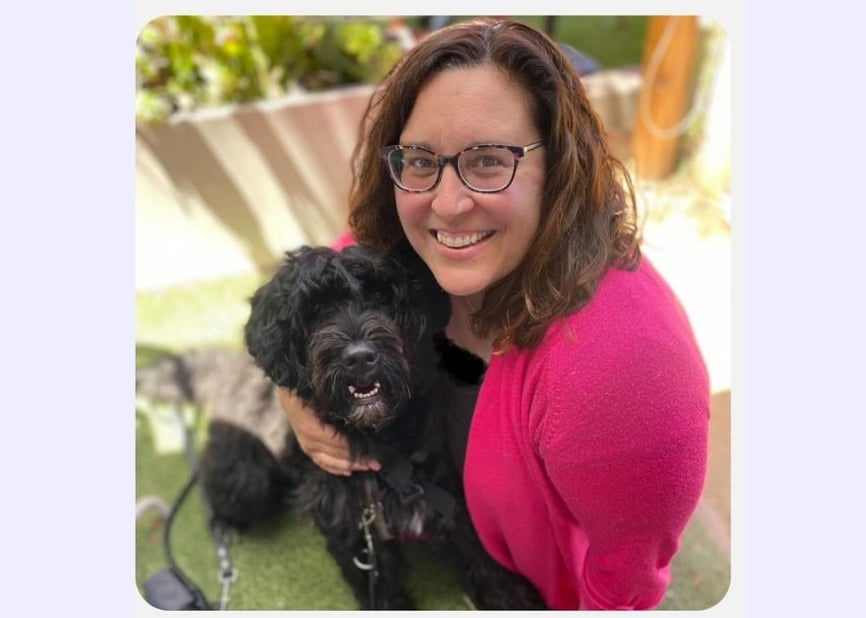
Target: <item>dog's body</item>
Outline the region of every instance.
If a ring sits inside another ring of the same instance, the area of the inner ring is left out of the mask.
[[[227,397],[245,410],[215,408],[201,464],[203,486],[218,523],[244,529],[285,508],[287,498],[310,515],[327,540],[327,545],[363,609],[411,609],[414,605],[405,590],[402,539],[422,536],[454,545],[469,596],[482,609],[535,609],[543,607],[535,590],[523,578],[498,566],[483,549],[466,512],[461,482],[446,439],[445,415],[458,406],[472,405],[484,363],[450,344],[442,335],[450,314],[449,299],[411,249],[388,256],[364,247],[351,247],[341,251],[304,247],[289,254],[273,279],[256,291],[245,333],[250,359],[238,354],[237,366],[223,362],[245,384],[232,387],[246,398]],[[347,477],[328,474],[315,465],[297,444],[276,398],[276,386],[290,389],[347,440],[352,457],[370,456],[383,464],[382,472],[355,473]],[[189,375],[191,396],[197,397],[194,366]]]

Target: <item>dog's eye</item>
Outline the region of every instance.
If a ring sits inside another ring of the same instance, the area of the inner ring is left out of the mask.
[[[365,299],[378,305],[385,305],[390,303],[390,295],[380,286],[367,286],[364,290],[364,295]]]

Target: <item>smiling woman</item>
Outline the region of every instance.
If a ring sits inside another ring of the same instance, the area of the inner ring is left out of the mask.
[[[373,96],[365,117],[366,132],[356,150],[349,220],[355,240],[382,249],[415,250],[450,297],[453,312],[444,332],[456,344],[489,363],[472,417],[454,419],[449,431],[461,467],[468,506],[485,548],[501,565],[530,579],[551,609],[648,609],[659,605],[670,582],[670,565],[701,492],[706,465],[709,392],[707,371],[683,309],[665,281],[641,253],[635,223],[635,202],[629,175],[612,153],[578,75],[562,49],[542,32],[517,22],[481,20],[457,24],[431,34],[397,64]],[[343,445],[309,423],[309,413],[286,397],[282,402],[306,452],[316,454],[324,469],[340,474],[375,468],[377,462],[352,460]]]

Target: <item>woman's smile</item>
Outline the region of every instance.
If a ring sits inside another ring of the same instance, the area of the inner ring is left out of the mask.
[[[434,230],[430,232],[435,238],[437,242],[446,247],[453,249],[461,249],[479,244],[488,239],[496,232],[491,230],[476,232],[449,232],[442,230]]]

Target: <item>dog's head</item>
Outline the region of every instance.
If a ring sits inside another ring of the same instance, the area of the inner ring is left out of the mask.
[[[292,389],[326,421],[338,427],[347,426],[359,429],[377,429],[401,412],[412,394],[424,390],[436,366],[433,335],[443,330],[450,316],[450,302],[419,257],[409,247],[386,254],[364,246],[353,246],[338,252],[329,248],[305,246],[288,253],[275,276],[254,294],[245,333],[248,350],[261,368],[277,385]]]

